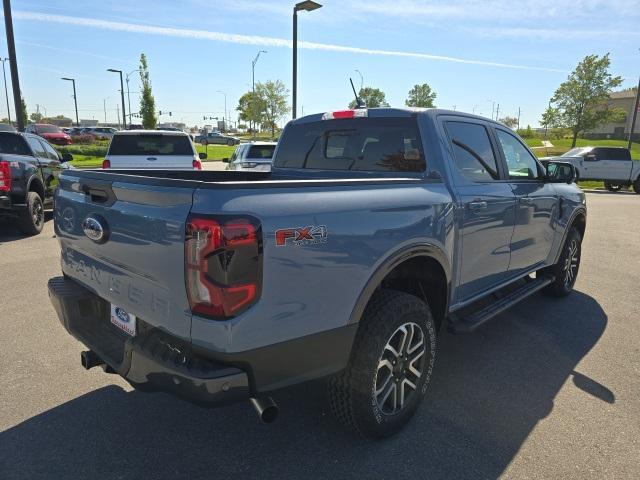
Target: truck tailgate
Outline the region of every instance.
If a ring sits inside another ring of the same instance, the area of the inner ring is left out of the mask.
[[[101,297],[150,324],[186,340],[190,338],[191,317],[184,281],[184,246],[185,222],[192,204],[193,186],[186,182],[171,185],[135,183],[135,177],[126,178],[105,176],[99,179],[70,172],[61,176],[55,202],[55,223],[62,250],[62,268],[64,273],[95,292]],[[98,238],[101,227],[103,238]]]

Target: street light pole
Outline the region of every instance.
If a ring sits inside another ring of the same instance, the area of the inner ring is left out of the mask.
[[[227,95],[225,92],[218,90],[217,93],[221,93],[224,97],[224,112],[223,116],[225,131],[228,131],[227,124]]]
[[[80,126],[78,114],[77,101],[76,92],[75,79],[71,78],[62,77],[61,79],[67,81],[71,81],[73,86],[73,95],[75,108],[76,120],[76,126],[78,127]]]
[[[297,11],[312,11],[322,7],[322,5],[311,0],[306,0],[296,4],[293,9],[293,42],[292,46],[293,54],[292,90],[292,117],[294,120],[297,116]]]
[[[261,53],[268,53],[268,52],[264,50],[260,50],[252,62],[252,91],[253,95],[252,98],[252,102],[256,101],[255,100],[254,95],[255,97],[255,66],[257,63]],[[250,121],[250,127],[253,133],[253,138],[255,138],[255,132],[253,128],[253,122]]]
[[[3,70],[4,84],[5,93],[7,109],[7,112],[9,124],[11,124],[10,108],[9,104],[8,93],[6,77],[5,64],[5,62],[9,60],[8,58],[2,58],[0,61],[2,61]]]
[[[360,85],[360,91],[362,91],[363,85],[363,76],[360,70],[356,69],[355,72],[357,72],[359,75],[361,80]]]
[[[125,103],[124,94],[123,73],[121,70],[113,69],[108,69],[107,72],[119,73],[120,77],[121,91],[120,89],[121,94],[122,112],[123,123],[123,127],[125,130],[127,126],[126,119]]]

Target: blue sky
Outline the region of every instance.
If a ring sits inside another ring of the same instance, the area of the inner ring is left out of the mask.
[[[298,105],[306,114],[344,108],[352,98],[348,78],[360,83],[359,69],[366,85],[383,89],[391,106],[403,106],[408,90],[416,83],[428,82],[437,93],[436,106],[491,115],[492,103],[500,103],[500,114],[516,115],[520,106],[522,112],[521,123],[535,125],[554,90],[585,55],[611,53],[612,72],[623,77],[625,88],[636,85],[640,71],[640,0],[483,0],[413,1],[403,0],[320,0],[324,8],[299,14],[299,36]],[[244,0],[121,1],[65,0],[13,0],[14,25],[21,86],[30,113],[40,103],[49,115],[63,114],[73,117],[72,85],[59,79],[63,76],[76,77],[80,117],[104,120],[103,101],[106,97],[107,121],[116,121],[119,81],[116,74],[106,72],[107,67],[129,71],[136,69],[141,51],[147,55],[158,109],[174,113],[160,119],[203,125],[202,115],[223,116],[225,91],[233,119],[238,98],[251,87],[251,61],[259,50],[267,50],[256,65],[256,81],[282,79],[291,88],[291,14],[293,2]],[[139,77],[132,74],[131,92],[139,92]],[[132,110],[137,111],[138,93],[131,93]],[[6,41],[2,35],[0,50],[6,52]],[[6,107],[0,105],[0,115],[5,116]]]

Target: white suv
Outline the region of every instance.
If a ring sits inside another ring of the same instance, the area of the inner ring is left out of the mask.
[[[152,169],[175,170],[202,170],[201,159],[207,158],[205,153],[198,154],[188,134],[183,132],[147,130],[116,131],[112,139],[106,156],[102,166],[103,169],[111,168],[118,169]]]
[[[230,159],[222,160],[229,164],[226,170],[257,171],[270,171],[275,148],[277,144],[274,142],[250,142],[238,146]]]

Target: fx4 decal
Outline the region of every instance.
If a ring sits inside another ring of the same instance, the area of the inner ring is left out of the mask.
[[[310,245],[326,243],[328,235],[327,232],[327,227],[324,225],[319,225],[317,226],[312,226],[280,229],[275,232],[276,246],[296,245],[294,246]]]

